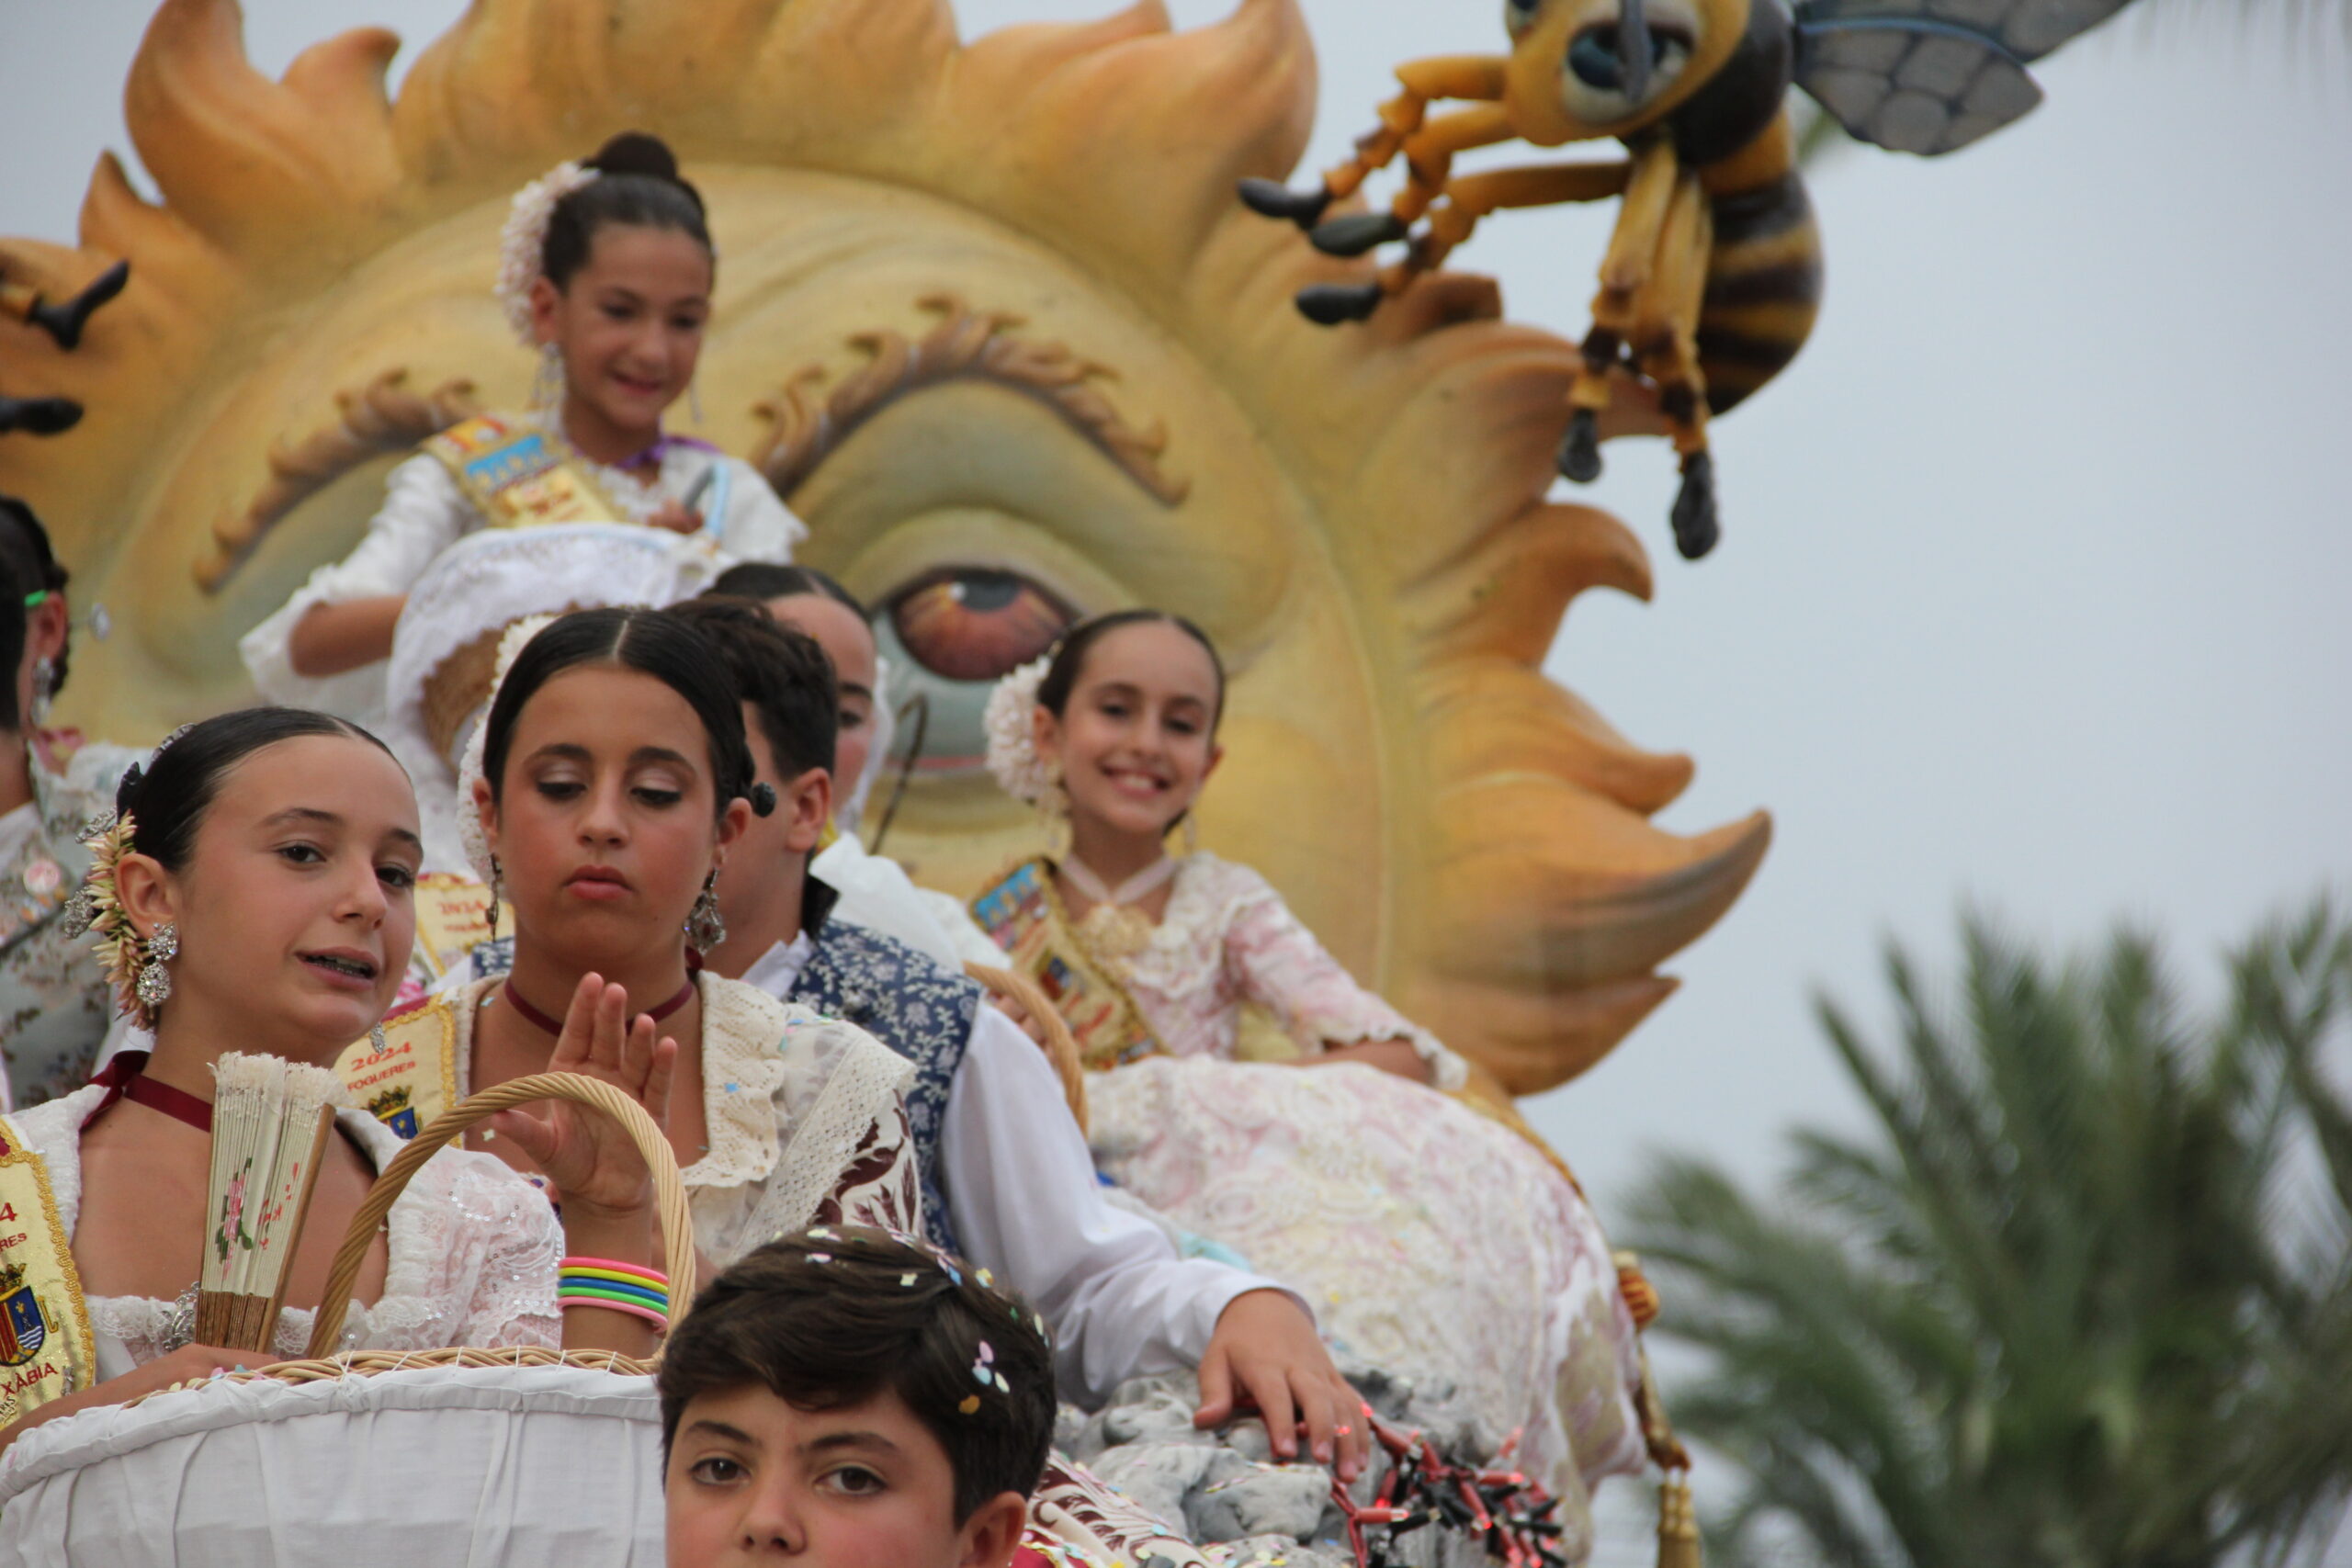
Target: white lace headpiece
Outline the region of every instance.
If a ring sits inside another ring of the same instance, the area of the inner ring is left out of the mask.
[[[468,741],[458,773],[458,828],[469,863],[476,878],[485,886],[494,886],[492,853],[475,806],[475,783],[486,776],[486,737],[490,727],[487,715],[521,650],[541,631],[560,617],[544,614],[528,616],[514,622],[501,638],[496,660],[496,672],[482,722],[476,725]]]
[[[992,691],[985,711],[988,767],[1001,787],[1016,799],[1034,806],[1043,799],[1055,782],[1035,746],[1034,716],[1039,690],[1055,657],[1051,651],[1003,676]]]
[[[514,197],[501,238],[500,267],[495,292],[513,331],[524,347],[537,347],[530,303],[532,290],[542,271],[547,236],[555,207],[565,197],[597,179],[598,171],[569,160],[522,188]]]

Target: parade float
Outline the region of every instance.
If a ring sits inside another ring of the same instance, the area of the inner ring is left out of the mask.
[[[1815,310],[1818,253],[1781,107],[1793,80],[1860,134],[1917,152],[1946,152],[2031,106],[2023,63],[2108,14],[2101,5],[2016,17],[1904,4],[1877,14],[1633,0],[1513,0],[1508,55],[1411,65],[1359,157],[1303,195],[1286,189],[1315,112],[1315,60],[1296,0],[1243,0],[1225,21],[1178,33],[1156,2],[1092,23],[1016,27],[966,43],[944,0],[481,0],[387,92],[394,36],[365,28],[314,46],[273,83],[247,62],[234,0],[164,0],[130,70],[127,119],[159,199],[142,198],[111,153],[99,161],[76,246],[0,241],[0,384],[27,438],[0,442],[0,491],[30,498],[119,635],[86,652],[64,718],[131,741],[253,700],[237,640],[363,532],[395,462],[481,412],[524,406],[529,376],[493,297],[499,231],[515,188],[616,130],[658,127],[708,197],[723,281],[697,386],[695,433],[753,464],[810,529],[800,553],[876,607],[875,632],[916,713],[887,848],[926,884],[966,897],[1036,843],[1037,823],[985,771],[988,694],[1084,615],[1140,603],[1204,626],[1230,664],[1223,774],[1198,824],[1206,845],[1264,874],[1349,970],[1467,1056],[1494,1111],[1589,1070],[1673,992],[1660,967],[1729,909],[1770,843],[1762,813],[1687,838],[1651,822],[1691,781],[1689,758],[1641,750],[1541,669],[1570,604],[1592,588],[1649,597],[1652,570],[1639,538],[1607,512],[1552,497],[1555,478],[1593,479],[1604,440],[1664,434],[1684,459],[1677,541],[1695,558],[1716,527],[1704,426],[1796,352]],[[1108,1474],[1159,1501],[1230,1562],[1343,1560],[1563,1562],[1590,1550],[1589,1499],[1548,1500],[1435,1391],[1359,1368],[1383,1419],[1388,1497],[1349,1497],[1182,1435],[1170,1390],[1138,1386],[1070,1438]],[[1591,333],[1581,345],[1506,321],[1497,286],[1440,264],[1499,207],[1623,197]],[[1630,160],[1451,179],[1453,153],[1519,138],[1541,145],[1623,139]],[[1686,1464],[1643,1377],[1633,1446],[1677,1472]],[[1408,183],[1385,213],[1348,206],[1366,176],[1401,154]],[[1693,1549],[1687,1495],[1671,1486],[1661,1533],[1670,1556]],[[1410,248],[1385,271],[1356,257],[1391,241]]]

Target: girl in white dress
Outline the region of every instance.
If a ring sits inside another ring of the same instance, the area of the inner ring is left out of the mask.
[[[392,472],[384,506],[348,558],[320,569],[289,602],[243,638],[240,649],[260,691],[273,700],[315,706],[372,724],[384,703],[384,668],[409,590],[458,540],[487,528],[593,523],[648,525],[672,534],[684,573],[705,581],[733,560],[784,560],[804,530],[754,468],[698,441],[663,432],[663,414],[691,387],[711,306],[717,260],[701,198],[658,139],[634,132],[616,137],[583,164],[566,164],[518,194],[503,238],[499,295],[520,340],[542,356],[533,412],[481,415],[437,436]]]
[[[204,721],[165,744],[149,770],[124,776],[118,820],[100,835],[91,884],[100,952],[121,1004],[153,1030],[153,1055],[120,1056],[100,1082],[0,1123],[6,1149],[38,1156],[73,1265],[42,1305],[55,1346],[89,1346],[92,1362],[69,1369],[68,1388],[9,1428],[135,1396],[257,1357],[192,1343],[194,1288],[206,1226],[212,1064],[230,1049],[322,1064],[375,1024],[391,996],[414,928],[411,892],[418,852],[414,799],[403,773],[375,739],[337,718],[297,710],[259,708]],[[559,1314],[558,1267],[567,1250],[644,1266],[656,1258],[650,1174],[632,1144],[605,1118],[558,1103],[498,1118],[499,1134],[531,1152],[571,1198],[560,1222],[541,1195],[497,1162],[450,1151],[432,1158],[392,1208],[359,1273],[342,1347],[401,1349],[522,1345],[649,1352],[655,1331],[638,1316],[592,1306]],[[320,1172],[274,1340],[277,1356],[300,1355],[347,1223],[399,1142],[364,1113],[345,1112]],[[584,985],[574,998],[554,1065],[613,1082],[662,1120],[673,1052],[658,1048],[650,1023],[624,1026],[619,997]]]
[[[981,923],[1058,1006],[1087,1056],[1091,1142],[1104,1171],[1160,1213],[1306,1290],[1335,1339],[1390,1371],[1446,1380],[1470,1399],[1491,1445],[1520,1433],[1519,1463],[1562,1493],[1576,1523],[1591,1483],[1640,1466],[1644,1447],[1632,1400],[1639,1353],[1613,1262],[1592,1213],[1555,1159],[1461,1095],[1467,1066],[1430,1032],[1354,982],[1257,872],[1201,852],[1172,858],[1164,846],[1217,767],[1225,672],[1205,635],[1177,616],[1135,609],[1076,626],[1051,654],[1007,678],[989,706],[990,765],[1009,791],[1068,822],[1068,849],[1016,865],[974,903]],[[1272,1020],[1294,1057],[1281,1064],[1237,1061],[1247,1010]]]

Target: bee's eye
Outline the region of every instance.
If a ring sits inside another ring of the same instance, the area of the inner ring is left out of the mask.
[[[1532,23],[1544,0],[1505,0],[1505,25],[1513,35],[1524,32]]]

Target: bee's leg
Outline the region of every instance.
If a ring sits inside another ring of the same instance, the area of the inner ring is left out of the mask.
[[[1453,249],[1470,238],[1480,220],[1497,210],[1609,199],[1624,193],[1632,170],[1624,160],[1510,168],[1464,176],[1446,183],[1442,198],[1429,209],[1427,228],[1415,245],[1426,270],[1441,265]]]
[[[12,313],[46,332],[61,350],[70,351],[77,347],[89,317],[121,292],[129,277],[130,263],[119,260],[70,299],[51,302],[18,285],[0,284],[0,302]],[[15,296],[30,295],[20,307]]]
[[[1638,369],[1659,389],[1659,411],[1667,420],[1681,463],[1682,485],[1672,513],[1679,550],[1686,558],[1698,559],[1713,547],[1719,535],[1707,434],[1706,387],[1697,351],[1696,335],[1713,247],[1713,214],[1708,199],[1696,175],[1685,175],[1676,185],[1651,274],[1634,301],[1632,345]]]
[[[1558,471],[1574,481],[1589,484],[1601,474],[1598,417],[1611,406],[1611,378],[1624,344],[1634,334],[1634,299],[1651,276],[1680,172],[1670,141],[1661,136],[1637,149],[1624,187],[1623,202],[1600,272],[1600,286],[1592,307],[1592,325],[1582,344],[1583,364],[1570,389],[1571,420],[1558,453]]]
[[[1505,60],[1488,56],[1434,57],[1400,66],[1396,73],[1403,90],[1378,108],[1379,127],[1357,140],[1355,155],[1324,173],[1319,190],[1294,193],[1276,182],[1257,177],[1240,182],[1240,198],[1254,210],[1313,230],[1331,202],[1352,196],[1370,175],[1393,161],[1425,123],[1429,104],[1436,99],[1498,100],[1502,96]]]

